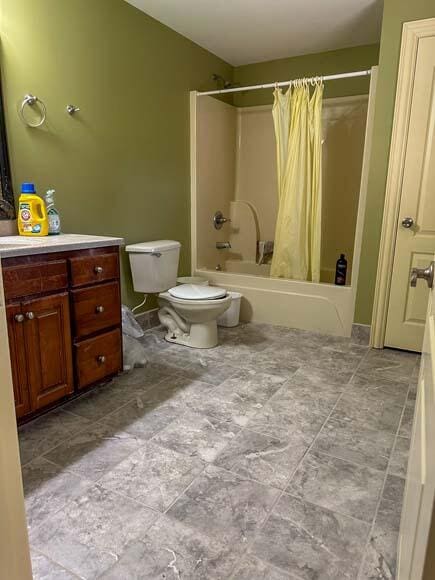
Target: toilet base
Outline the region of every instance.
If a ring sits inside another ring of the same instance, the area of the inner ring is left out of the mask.
[[[217,325],[216,320],[202,323],[191,323],[189,333],[185,332],[178,328],[174,330],[169,330],[165,336],[165,341],[172,343],[179,344],[193,348],[199,348],[204,349],[216,347],[218,343]]]

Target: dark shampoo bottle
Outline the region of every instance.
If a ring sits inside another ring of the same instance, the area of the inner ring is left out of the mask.
[[[346,283],[347,265],[347,261],[344,254],[340,254],[340,258],[338,259],[336,263],[335,282],[336,285],[345,285]]]

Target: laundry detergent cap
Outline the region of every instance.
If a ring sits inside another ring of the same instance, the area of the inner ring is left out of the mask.
[[[24,182],[23,184],[22,182],[21,191],[23,193],[36,193],[35,187],[33,183],[28,182]]]

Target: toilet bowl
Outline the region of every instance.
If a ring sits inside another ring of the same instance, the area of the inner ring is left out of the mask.
[[[159,309],[158,314],[160,322],[168,329],[165,338],[168,342],[175,343],[196,348],[211,348],[218,345],[217,318],[231,306],[231,297],[225,289],[206,285],[184,284],[176,286],[180,243],[172,240],[162,240],[160,241],[139,243],[126,246],[126,250],[129,254],[134,290],[145,294],[158,293]]]
[[[158,313],[160,322],[167,327],[168,331],[165,338],[169,342],[181,344],[195,348],[214,348],[218,343],[217,318],[231,306],[231,298],[226,292],[220,288],[206,286],[182,285],[159,294],[159,303],[160,309]],[[219,296],[213,297],[219,292]]]

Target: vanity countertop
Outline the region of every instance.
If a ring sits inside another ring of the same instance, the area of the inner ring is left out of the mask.
[[[0,237],[0,259],[4,258],[56,252],[77,250],[108,246],[120,246],[124,244],[124,238],[102,236],[75,234],[60,234],[56,235],[39,237],[23,236],[6,236]]]

